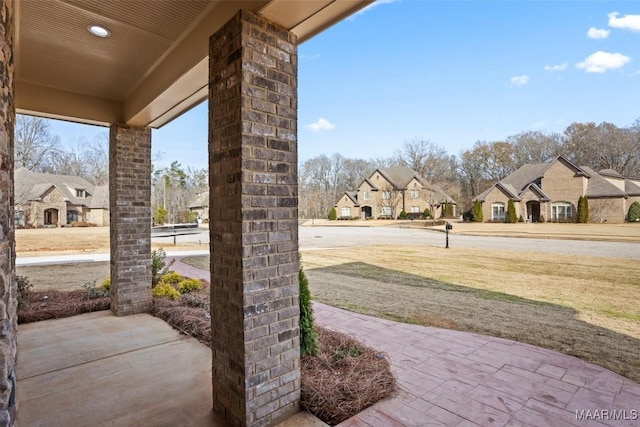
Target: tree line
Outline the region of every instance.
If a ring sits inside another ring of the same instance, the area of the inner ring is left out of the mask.
[[[404,165],[409,167],[425,178],[428,183],[439,186],[460,204],[465,211],[472,207],[472,198],[525,164],[548,162],[559,155],[563,155],[579,166],[588,166],[595,170],[611,169],[625,176],[640,176],[640,119],[628,127],[619,127],[610,123],[572,123],[561,133],[552,133],[537,131],[526,131],[499,141],[477,141],[471,148],[461,151],[458,156],[450,155],[444,147],[430,141],[417,139],[406,142],[390,157],[373,159],[347,158],[339,154],[317,156],[302,163],[299,176],[300,188],[299,215],[304,218],[316,218],[325,217],[338,198],[347,190],[353,190],[376,169]]]
[[[340,154],[322,155],[309,159],[299,166],[299,213],[302,218],[317,218],[326,217],[330,209],[345,191],[354,189],[376,169],[402,165],[410,167],[430,183],[439,186],[466,210],[471,207],[471,199],[524,164],[547,162],[561,154],[580,166],[588,166],[595,170],[611,169],[625,176],[640,176],[640,118],[630,127],[619,127],[610,123],[572,123],[561,133],[526,131],[499,141],[477,141],[472,147],[454,155],[449,154],[446,148],[428,140],[416,139],[406,142],[390,156],[372,159],[348,158]],[[80,140],[72,147],[64,146],[58,136],[51,134],[48,121],[37,117],[17,115],[15,132],[15,168],[25,167],[33,171],[83,177],[95,185],[106,185],[108,181],[108,135],[104,135],[91,142]],[[208,190],[208,170],[185,167],[175,160],[168,167],[152,168],[152,208],[156,223],[189,221],[188,205],[200,192]]]

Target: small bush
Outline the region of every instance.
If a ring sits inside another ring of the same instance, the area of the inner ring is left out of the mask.
[[[94,227],[98,225],[91,223],[84,221],[72,221],[70,224],[71,227]]]
[[[631,204],[631,205],[628,212],[628,221],[631,222],[636,222],[640,221],[640,204],[639,202],[635,202]]]
[[[96,287],[96,279],[90,282],[86,282],[83,286],[86,292],[85,299],[94,299],[104,297],[109,295],[109,291],[102,289],[102,287]]]
[[[483,222],[483,218],[482,203],[479,199],[474,201],[473,210],[473,221],[476,222]]]
[[[423,212],[423,217],[426,219],[431,217],[431,212],[429,208],[425,208],[425,210]]]
[[[178,284],[186,279],[185,278],[185,277],[175,272],[171,271],[162,275],[160,279],[160,282],[164,283],[168,283],[174,285]]]
[[[182,294],[187,294],[191,292],[196,290],[200,290],[202,287],[202,281],[198,279],[185,279],[180,282],[179,281],[178,289],[181,295]]]
[[[545,217],[542,215],[540,215],[539,219],[539,223],[545,223]]]
[[[336,220],[337,218],[337,213],[335,208],[331,208],[330,212],[329,210],[328,219],[331,220]]]
[[[399,219],[406,219],[407,217],[407,213],[403,210],[402,210],[399,215]]]
[[[17,275],[15,280],[17,285],[17,298],[18,308],[21,308],[26,300],[27,296],[33,287],[28,278],[29,277]]]
[[[152,290],[152,295],[156,297],[163,298],[167,298],[173,300],[177,300],[181,295],[179,291],[171,285],[167,283],[158,283]]]
[[[162,248],[152,251],[152,288],[156,286],[160,281],[160,280],[163,275],[173,272],[169,269],[173,262],[167,264],[165,260],[166,254]]]
[[[99,288],[105,291],[110,291],[111,283],[110,278],[108,277],[104,279]]]
[[[577,215],[576,222],[581,223],[589,223],[589,213],[588,198],[585,196],[580,196],[578,201],[577,210]]]
[[[512,199],[509,199],[507,207],[506,218],[506,222],[509,223],[516,223],[517,221],[517,217],[514,203]]]
[[[313,313],[311,303],[311,297],[308,281],[302,268],[299,271],[299,295],[300,315],[299,319],[300,339],[300,352],[302,357],[309,355],[314,356],[318,354],[318,339],[314,324]]]

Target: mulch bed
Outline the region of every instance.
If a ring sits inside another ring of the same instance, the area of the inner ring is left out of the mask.
[[[385,354],[365,346],[353,338],[338,332],[329,330],[316,325],[319,343],[319,352],[317,356],[308,356],[301,359],[301,405],[329,425],[335,425],[351,417],[385,397],[389,396],[395,389],[396,382],[391,372],[389,363]],[[30,291],[26,297],[23,305],[18,312],[18,322],[22,323],[61,318],[89,312],[109,309],[110,300],[107,296],[88,300],[86,290],[73,291]],[[209,312],[209,293],[207,285],[205,289],[186,295],[175,301],[163,298],[154,298],[152,314],[163,320],[182,333],[193,337],[210,347],[211,343],[211,322]]]
[[[110,309],[110,297],[102,297],[91,299],[86,298],[87,292],[84,290],[64,291],[48,290],[46,291],[30,291],[26,296],[22,306],[18,311],[18,324],[46,320],[63,318],[85,313]]]
[[[317,356],[308,356],[301,359],[301,405],[329,425],[336,425],[391,394],[395,390],[396,382],[390,370],[390,366],[386,355],[362,344],[350,336],[321,327],[316,326],[319,343],[319,352]]]

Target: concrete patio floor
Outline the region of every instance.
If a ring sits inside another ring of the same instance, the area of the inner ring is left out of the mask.
[[[225,422],[212,412],[211,381],[211,350],[196,340],[180,334],[163,321],[147,314],[116,318],[109,310],[60,319],[19,325],[18,336],[17,395],[19,407],[18,423],[24,427],[41,426],[45,427],[117,426],[227,426]],[[326,425],[307,413],[300,413],[280,426],[301,426],[318,427]]]

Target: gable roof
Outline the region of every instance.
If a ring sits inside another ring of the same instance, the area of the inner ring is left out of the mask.
[[[625,179],[625,190],[628,196],[640,196],[640,186],[636,183],[629,179]]]
[[[369,178],[365,178],[360,184],[358,187],[362,186],[363,183],[367,183],[371,188],[372,191],[378,191],[378,189],[375,185]]]
[[[15,197],[16,203],[25,203],[34,200],[39,200],[54,186],[70,204],[83,205],[89,207],[95,207],[108,208],[108,186],[95,186],[81,177],[68,175],[59,175],[33,172],[23,167],[14,171],[15,193]],[[76,190],[85,190],[88,197],[77,197]],[[99,194],[97,200],[93,200],[96,194],[96,189]]]
[[[410,168],[406,166],[398,166],[384,169],[377,169],[371,176],[378,172],[396,189],[406,189],[408,185],[414,178],[418,180],[421,184],[424,184],[422,178],[414,171]]]
[[[354,204],[355,207],[359,207],[360,206],[357,199],[357,191],[346,191],[343,195],[343,196],[347,196]],[[341,196],[339,200],[342,199],[342,196]],[[336,206],[337,206],[337,204],[333,205]]]

